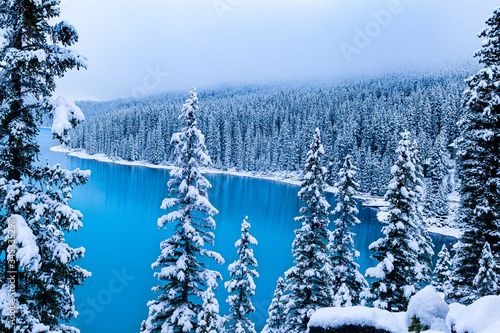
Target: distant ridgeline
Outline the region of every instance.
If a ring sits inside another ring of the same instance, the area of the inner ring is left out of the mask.
[[[254,86],[206,90],[199,90],[200,110],[198,117],[198,126],[206,136],[207,146],[215,168],[234,168],[239,170],[263,172],[276,171],[299,171],[305,162],[307,150],[315,127],[321,128],[330,175],[336,175],[344,156],[350,153],[354,156],[354,162],[359,168],[360,191],[380,195],[385,193],[400,132],[408,129],[418,141],[422,161],[428,157],[437,136],[442,130],[449,144],[458,136],[457,122],[460,114],[462,94],[466,87],[464,80],[474,71],[464,65],[465,69],[452,69],[434,73],[399,75],[389,75],[377,78],[328,85],[324,84],[297,86]],[[88,119],[72,133],[71,148],[83,148],[90,154],[102,153],[112,158],[120,158],[132,161],[139,160],[157,164],[172,162],[173,146],[169,144],[171,136],[179,127],[177,117],[183,102],[183,94],[164,94],[141,99],[104,102],[78,102]]]

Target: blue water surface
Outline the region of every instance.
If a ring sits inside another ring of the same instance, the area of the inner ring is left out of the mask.
[[[58,145],[51,138],[50,130],[42,129],[39,138],[41,149],[40,162],[58,163],[71,170],[78,168],[91,171],[90,182],[74,190],[71,206],[82,211],[84,216],[82,229],[68,234],[66,238],[72,247],[86,247],[85,257],[76,263],[92,272],[92,277],[75,290],[76,306],[81,315],[70,323],[85,333],[126,333],[139,332],[141,323],[148,315],[147,302],[156,298],[151,288],[159,283],[153,276],[151,265],[160,254],[160,242],[171,235],[171,231],[157,229],[157,219],[166,212],[159,208],[163,199],[168,195],[167,183],[170,171],[136,166],[127,166],[82,159],[48,151],[51,146]],[[226,267],[236,259],[235,241],[240,238],[240,224],[247,215],[252,226],[250,233],[260,242],[253,249],[259,264],[258,271],[260,276],[256,281],[256,293],[253,300],[256,311],[252,316],[258,331],[264,326],[277,279],[292,265],[291,245],[294,238],[294,230],[301,225],[293,219],[299,214],[300,202],[296,195],[300,187],[272,181],[232,176],[206,174],[213,187],[209,192],[209,200],[220,212],[215,217],[217,225],[214,250],[218,251],[225,259],[225,264],[210,266],[221,271],[225,282],[230,278]],[[376,209],[361,207],[359,217],[362,223],[354,229],[356,248],[362,253],[358,261],[363,272],[374,263],[369,257],[368,245],[380,236],[381,225],[376,218]],[[226,292],[221,281],[217,294],[222,314],[227,314]],[[437,248],[452,242],[452,238],[432,235]],[[334,196],[327,194],[327,200],[334,206]]]

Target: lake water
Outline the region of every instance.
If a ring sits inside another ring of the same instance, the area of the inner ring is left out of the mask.
[[[75,290],[76,304],[80,316],[71,323],[84,333],[139,333],[141,322],[148,317],[147,302],[156,298],[151,288],[159,283],[153,276],[151,265],[160,253],[160,242],[171,235],[168,230],[158,230],[156,222],[166,212],[159,208],[168,191],[166,186],[170,171],[136,166],[127,166],[82,159],[48,151],[50,147],[57,144],[51,137],[50,130],[42,129],[39,138],[41,149],[40,161],[44,162],[48,157],[50,164],[60,163],[63,167],[71,170],[78,168],[92,171],[90,182],[74,190],[71,206],[82,211],[84,227],[77,232],[69,233],[66,238],[72,247],[85,246],[86,252],[85,257],[77,263],[94,274]],[[297,196],[299,187],[272,181],[223,175],[206,175],[213,187],[209,192],[209,200],[220,212],[215,218],[217,225],[215,233],[215,250],[222,254],[226,261],[224,265],[213,268],[221,271],[226,282],[229,278],[226,267],[236,259],[235,241],[240,238],[240,225],[246,215],[252,226],[250,233],[260,242],[253,249],[259,264],[258,271],[260,276],[256,281],[256,293],[253,300],[256,311],[252,316],[258,330],[264,326],[277,279],[292,265],[291,245],[294,238],[294,230],[301,225],[293,219],[298,215],[301,203]],[[354,228],[356,247],[362,254],[358,261],[363,272],[374,263],[369,257],[368,245],[380,236],[381,223],[376,220],[376,210],[371,208],[360,208],[360,225]],[[226,293],[221,282],[217,293],[222,315],[227,314]],[[451,243],[453,238],[433,235],[436,247],[440,249],[443,243]],[[327,193],[327,199],[333,206],[335,197]]]

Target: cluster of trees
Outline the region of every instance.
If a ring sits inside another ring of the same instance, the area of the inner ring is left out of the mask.
[[[442,248],[434,273],[431,268],[434,253],[431,240],[425,226],[423,208],[424,197],[422,177],[423,173],[417,143],[407,131],[402,133],[395,152],[395,162],[390,171],[392,177],[385,197],[390,207],[382,232],[383,236],[369,246],[378,264],[361,274],[356,259],[360,254],[355,249],[351,227],[358,223],[355,197],[360,189],[356,179],[357,168],[353,164],[351,155],[346,156],[335,183],[337,205],[332,212],[323,194],[327,186],[328,169],[325,165],[325,150],[322,144],[320,128],[316,128],[306,157],[303,180],[298,195],[304,204],[296,221],[301,223],[292,246],[294,265],[284,273],[285,279],[280,277],[269,310],[269,317],[263,333],[305,332],[312,313],[320,308],[332,306],[343,307],[357,305],[373,306],[391,311],[405,311],[412,295],[430,283],[452,299],[464,291],[453,284],[458,267],[451,261],[447,247]],[[215,263],[223,263],[222,257],[205,246],[215,244],[212,231],[215,227],[213,216],[218,212],[209,202],[207,192],[210,185],[198,169],[211,163],[202,132],[198,129],[195,112],[199,110],[196,92],[192,91],[182,110],[180,118],[184,126],[182,131],[173,135],[175,165],[168,183],[171,197],[164,200],[162,209],[176,208],[158,220],[160,229],[167,223],[176,223],[173,236],[161,243],[162,253],[152,267],[161,269],[154,274],[164,283],[152,289],[160,293],[157,300],[149,302],[149,316],[142,326],[142,332],[222,332],[255,333],[255,328],[248,316],[254,309],[251,299],[255,292],[254,278],[258,277],[257,264],[251,246],[258,243],[249,233],[250,225],[245,217],[242,227],[241,239],[236,242],[238,259],[229,266],[231,280],[224,284],[229,294],[230,314],[221,317],[213,291],[221,277],[217,271],[209,269],[203,257],[214,259]],[[494,257],[489,244],[485,243],[472,283],[475,293],[467,295],[472,299],[497,292],[498,279]],[[328,229],[330,213],[338,214],[333,232]],[[364,277],[371,279],[370,285]]]
[[[73,26],[57,19],[60,12],[59,1],[40,0],[36,1],[0,1],[0,28],[2,36],[0,47],[0,331],[6,333],[30,333],[34,332],[75,333],[80,331],[66,323],[77,315],[73,290],[80,285],[91,273],[73,263],[84,255],[85,248],[72,248],[65,241],[65,233],[78,230],[81,226],[82,214],[68,205],[72,189],[76,186],[87,182],[90,172],[64,170],[58,165],[35,165],[39,148],[36,136],[43,117],[54,117],[53,133],[62,143],[67,141],[68,130],[84,118],[79,108],[61,98],[52,100],[56,80],[68,70],[86,67],[86,58],[68,48],[77,41],[78,36]]]
[[[203,111],[200,115],[200,129],[206,134],[208,151],[216,168],[263,172],[282,171],[301,171],[307,157],[307,146],[312,136],[310,129],[319,127],[323,135],[323,143],[327,150],[325,158],[328,169],[328,181],[332,186],[346,154],[351,154],[353,162],[359,166],[358,176],[362,192],[383,195],[391,176],[389,170],[394,163],[393,153],[397,146],[399,133],[405,130],[410,131],[422,149],[422,159],[428,159],[437,138],[441,132],[446,145],[458,137],[457,121],[460,115],[460,96],[465,87],[464,80],[472,71],[470,67],[464,66],[460,70],[452,69],[439,73],[426,74],[390,75],[378,78],[327,85],[245,87],[209,90],[199,94],[203,101]],[[140,160],[155,164],[165,163],[170,165],[174,160],[173,150],[168,140],[178,127],[176,106],[181,103],[180,95],[168,94],[155,96],[140,100],[123,100],[108,102],[80,102],[80,106],[89,117],[72,135],[71,148],[84,148],[89,154],[102,153],[112,158],[120,158],[133,161]]]
[[[468,88],[465,92],[463,115],[460,122],[461,133],[459,160],[461,183],[460,191],[461,201],[459,220],[464,233],[459,242],[453,264],[453,273],[451,279],[453,290],[452,299],[464,303],[469,303],[486,293],[499,294],[498,274],[500,273],[500,90],[498,83],[500,76],[500,17],[500,9],[497,8],[486,22],[487,26],[479,35],[483,40],[482,47],[475,55],[484,67],[467,81]],[[481,287],[486,283],[490,284],[485,288]]]

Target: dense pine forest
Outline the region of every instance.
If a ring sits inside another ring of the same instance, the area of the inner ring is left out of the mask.
[[[200,104],[199,127],[206,136],[208,151],[216,168],[261,172],[289,172],[300,171],[306,160],[307,147],[312,138],[313,128],[320,127],[326,154],[325,159],[329,167],[328,179],[332,186],[346,154],[351,154],[355,165],[360,166],[359,177],[362,192],[383,195],[386,191],[400,132],[407,130],[417,139],[423,161],[430,157],[436,140],[441,133],[445,144],[449,144],[457,138],[462,94],[466,86],[465,80],[473,71],[471,66],[466,65],[431,73],[417,73],[397,74],[330,84],[313,84],[297,86],[271,85],[199,90]],[[178,126],[177,116],[179,107],[184,102],[181,94],[168,93],[137,100],[121,100],[105,102],[82,102],[78,103],[88,118],[72,133],[71,148],[84,148],[88,154],[102,153],[112,158],[119,158],[131,161],[144,161],[155,164],[171,164],[173,160],[173,147],[169,141]]]

